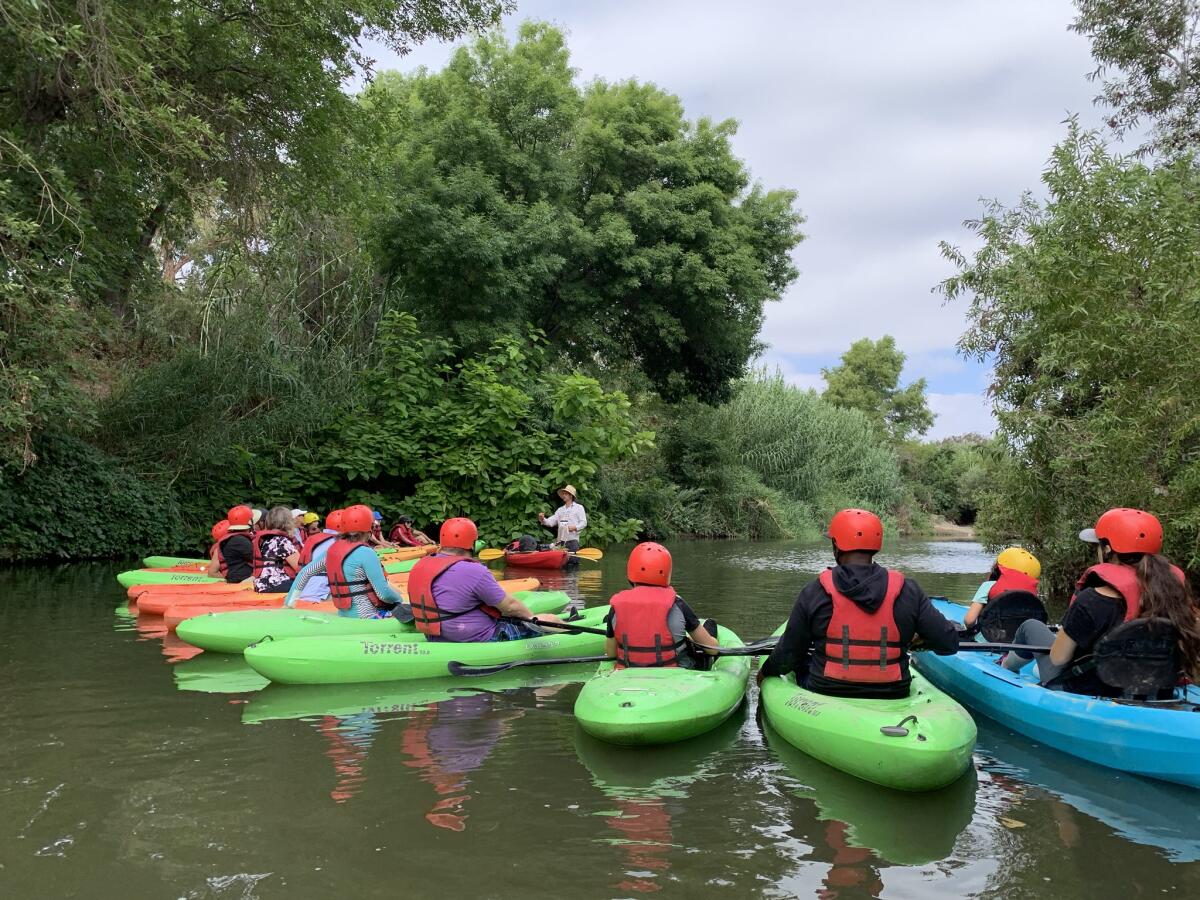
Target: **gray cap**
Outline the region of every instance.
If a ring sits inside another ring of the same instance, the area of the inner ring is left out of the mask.
[[[1079,535],[1080,540],[1086,542],[1094,544],[1100,544],[1100,538],[1098,537],[1094,528],[1089,528],[1081,531]]]

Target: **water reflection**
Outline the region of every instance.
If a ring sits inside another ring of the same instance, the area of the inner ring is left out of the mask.
[[[676,845],[673,832],[673,821],[684,813],[692,788],[708,779],[721,753],[730,749],[736,741],[741,727],[742,716],[737,715],[713,731],[681,744],[632,748],[608,745],[591,737],[577,726],[574,732],[575,747],[579,760],[591,774],[593,782],[617,808],[603,811],[604,821],[613,835],[598,840],[620,848],[623,856],[623,878],[610,886],[616,891],[655,892],[663,889],[660,880],[671,868],[671,854]]]
[[[971,822],[975,806],[977,779],[973,768],[954,784],[937,792],[914,794],[891,790],[865,782],[810,757],[788,743],[764,721],[762,725],[768,746],[781,762],[790,795],[814,802],[819,821],[840,823],[844,828],[824,829],[824,835],[837,838],[833,850],[852,847],[873,851],[883,862],[903,866],[921,865],[949,857],[959,836]],[[859,856],[842,854],[846,859]]]

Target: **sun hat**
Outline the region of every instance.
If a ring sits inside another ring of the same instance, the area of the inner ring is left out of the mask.
[[[569,493],[573,499],[577,500],[577,493],[575,487],[571,484],[566,485],[557,492],[560,497],[564,493]]]
[[[307,510],[302,509],[298,508],[294,508],[290,511],[293,518],[303,516],[307,514]]]

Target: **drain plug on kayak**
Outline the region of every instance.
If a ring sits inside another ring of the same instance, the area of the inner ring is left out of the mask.
[[[910,722],[916,723],[918,720],[916,715],[909,715],[896,725],[886,726],[880,727],[880,732],[886,736],[903,737],[909,735],[909,729],[904,726]]]

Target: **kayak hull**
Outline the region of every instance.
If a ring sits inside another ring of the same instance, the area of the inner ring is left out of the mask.
[[[762,685],[762,706],[770,724],[788,743],[823,762],[866,781],[894,789],[913,792],[938,790],[958,780],[969,769],[977,734],[975,723],[959,704],[914,672],[909,698],[889,700],[831,697],[797,687],[793,674],[766,678]],[[917,720],[904,723],[902,734],[889,735],[880,729],[899,725],[912,715]]]
[[[1188,711],[1200,703],[1200,688],[1190,687],[1181,709],[1128,703],[1046,689],[1039,684],[1032,661],[1019,674],[1010,672],[996,664],[997,654],[970,652],[949,656],[916,653],[916,664],[930,681],[978,712],[1039,743],[1096,764],[1129,773],[1200,788],[1200,715]],[[961,622],[965,608],[944,600],[934,601],[937,610],[953,621]]]
[[[206,651],[221,653],[241,653],[249,646],[269,636],[274,640],[311,637],[356,635],[365,636],[384,636],[399,632],[412,633],[415,629],[410,625],[402,625],[393,619],[363,619],[341,616],[304,607],[291,609],[231,611],[214,610],[180,623],[176,630],[180,638]],[[513,593],[535,613],[557,613],[571,601],[566,593],[522,590]]]
[[[119,573],[116,577],[119,584],[123,587],[129,588],[140,585],[148,585],[173,584],[177,585],[190,584],[204,584],[219,583],[220,579],[212,578],[200,572],[160,571],[145,569],[136,569]]]
[[[225,603],[211,604],[202,604],[171,606],[163,612],[163,620],[168,631],[175,632],[181,624],[189,620],[203,616],[221,614],[233,614],[230,607]],[[286,610],[273,601],[265,601],[260,607],[252,604],[240,605],[233,610],[248,612],[298,612],[303,615],[316,614],[330,616],[337,616],[337,610],[332,602],[305,603],[302,609]]]
[[[525,568],[558,569],[565,567],[570,557],[569,552],[562,550],[545,550],[547,551],[519,552],[505,552],[504,557],[506,566]]]
[[[468,665],[485,666],[526,660],[599,655],[603,653],[605,637],[601,634],[552,634],[523,640],[480,643],[427,642],[422,634],[402,633],[398,629],[389,634],[376,636],[300,637],[254,644],[246,648],[244,655],[251,667],[273,682],[288,684],[347,684],[444,677],[449,674],[448,662],[458,661]],[[608,610],[607,606],[585,610],[577,624],[599,628]]]
[[[671,743],[690,739],[716,728],[738,709],[744,697],[751,666],[750,656],[729,656],[716,659],[710,671],[700,671],[678,667],[616,669],[613,663],[602,663],[599,671],[580,691],[574,707],[575,717],[585,732],[604,742],[629,746]],[[730,629],[720,628],[718,640],[722,646],[741,646],[743,642]]]

